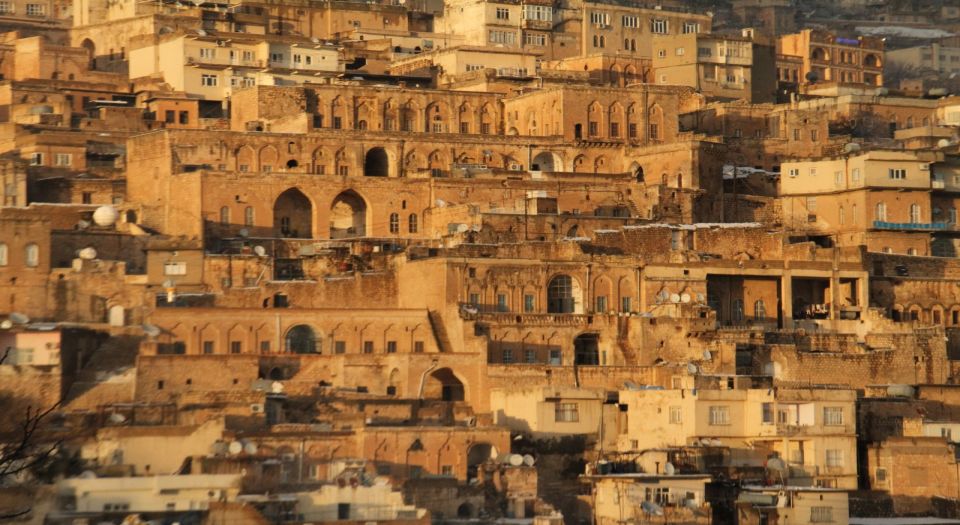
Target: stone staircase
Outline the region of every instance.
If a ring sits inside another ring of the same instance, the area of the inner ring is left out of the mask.
[[[64,405],[67,410],[92,410],[103,404],[114,403],[133,402],[134,396],[136,373],[136,363],[141,337],[128,335],[121,335],[108,338],[93,354],[84,367],[80,370],[65,399]]]
[[[434,337],[440,350],[438,351],[448,353],[453,351],[452,345],[450,341],[444,325],[443,319],[440,313],[431,309],[428,313],[428,317]]]

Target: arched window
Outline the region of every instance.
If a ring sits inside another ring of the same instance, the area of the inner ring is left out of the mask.
[[[886,221],[887,217],[887,213],[886,204],[883,202],[876,203],[875,221]]]
[[[910,223],[915,224],[920,223],[921,208],[919,204],[913,204],[910,206],[909,213]]]
[[[416,214],[410,214],[408,218],[408,229],[409,233],[417,233],[418,229],[418,219]]]
[[[247,206],[244,211],[244,222],[245,226],[253,226],[254,222],[254,208]]]
[[[0,266],[7,266],[8,262],[8,246],[4,243],[0,243]]]
[[[399,214],[395,213],[391,213],[389,220],[389,229],[390,233],[394,234],[399,233]]]
[[[764,320],[766,317],[766,313],[764,301],[762,299],[756,301],[754,305],[754,316],[755,320],[760,321]]]
[[[227,206],[223,206],[220,210],[220,223],[223,225],[228,225],[230,222],[230,211]]]
[[[39,264],[39,249],[38,245],[34,243],[26,244],[25,251],[25,263],[27,267],[37,267]]]

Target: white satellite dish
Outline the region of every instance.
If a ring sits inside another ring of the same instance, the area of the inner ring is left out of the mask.
[[[535,463],[535,459],[532,455],[528,454],[524,455],[523,456],[523,464],[529,467],[532,467]]]
[[[232,455],[237,455],[243,451],[243,444],[238,441],[232,441],[228,446],[228,452]]]
[[[675,468],[673,464],[669,462],[667,462],[664,467],[664,474],[668,476],[671,476],[675,474]]]
[[[685,304],[686,304],[690,303],[692,299],[689,293],[682,293],[680,297],[680,301]]]
[[[248,442],[243,445],[243,450],[245,454],[251,455],[255,455],[259,449],[256,444],[252,442]]]
[[[678,294],[675,293],[670,295],[670,302],[675,304],[680,302],[682,297]]]
[[[96,259],[97,255],[97,250],[92,247],[87,247],[80,250],[78,254],[80,259],[87,260],[91,260]]]
[[[275,381],[271,383],[271,392],[275,394],[279,394],[283,392],[284,390],[284,386],[281,382],[277,381]]]
[[[688,363],[686,368],[687,368],[688,373],[695,375],[699,372],[699,369],[696,364],[692,363]]]
[[[82,219],[77,222],[76,228],[79,230],[85,230],[90,227],[91,223],[89,221],[83,220]]]
[[[702,303],[701,304],[705,302],[705,298],[703,294],[701,293],[697,293],[696,295],[696,299],[698,303]]]
[[[861,151],[861,146],[859,143],[851,142],[844,145],[844,151],[847,153],[853,153]]]
[[[0,323],[0,329],[8,330],[12,328],[13,326],[13,322],[8,319],[1,322]]]
[[[254,247],[254,252],[257,256],[262,257],[263,257],[267,254],[266,249],[262,246],[258,245]]]
[[[712,360],[712,353],[708,350],[704,350],[703,354],[703,358],[705,361],[709,361]]]
[[[774,457],[767,460],[767,469],[771,470],[782,471],[786,469],[786,465],[783,460],[777,457]]]
[[[241,228],[238,232],[239,236],[244,238],[248,237],[250,232],[247,228]]]
[[[106,227],[114,225],[119,217],[119,213],[114,207],[107,205],[101,206],[96,209],[93,214],[93,220],[95,224],[102,227]]]
[[[146,335],[153,337],[159,336],[161,334],[161,330],[157,326],[149,324],[145,324],[141,327]]]
[[[12,323],[19,324],[26,324],[30,322],[30,318],[23,314],[17,312],[13,312],[9,314],[9,319]]]
[[[938,148],[945,148],[950,146],[951,145],[951,141],[947,139],[942,139],[937,142]]]
[[[108,421],[115,424],[120,424],[126,421],[126,417],[120,413],[114,412],[108,417]]]

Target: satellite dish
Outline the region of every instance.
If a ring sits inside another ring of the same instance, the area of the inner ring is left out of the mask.
[[[149,324],[145,324],[141,327],[146,335],[153,337],[159,336],[161,334],[161,330],[157,326]]]
[[[243,451],[243,444],[238,441],[232,441],[228,446],[228,452],[232,455],[236,455]]]
[[[945,148],[950,146],[951,145],[951,141],[947,139],[942,139],[937,142],[938,148]]]
[[[816,83],[819,79],[819,78],[816,72],[810,71],[805,75],[805,79],[810,83]]]
[[[705,302],[705,298],[703,294],[701,293],[697,293],[696,296],[697,303],[701,303],[701,304]]]
[[[254,252],[257,256],[262,257],[263,257],[267,254],[266,249],[262,246],[258,245],[254,247]]]
[[[101,206],[96,209],[93,214],[93,220],[95,224],[102,227],[106,227],[114,225],[119,217],[119,214],[113,206],[105,205],[106,206]]]
[[[241,228],[238,232],[239,236],[244,238],[248,237],[250,232],[247,228]]]
[[[126,417],[120,413],[114,412],[108,417],[108,421],[115,424],[120,424],[126,422]]]
[[[703,358],[705,361],[709,361],[712,360],[712,353],[708,350],[704,350],[703,354]]]
[[[767,460],[767,469],[771,470],[782,471],[786,469],[786,465],[783,460],[777,457],[774,457]]]
[[[9,319],[12,323],[19,324],[26,324],[30,322],[30,318],[23,314],[17,312],[13,312],[9,314]]]
[[[278,381],[274,381],[271,385],[271,392],[277,394],[278,394],[282,393],[284,389],[284,385],[282,383]]]
[[[528,454],[527,454],[523,456],[523,463],[525,466],[532,467],[535,463],[535,459],[532,455]]]
[[[861,151],[861,146],[859,143],[851,142],[844,145],[844,151],[849,154],[849,153],[853,153]]]
[[[0,329],[8,330],[12,328],[14,323],[10,320],[8,319],[1,322],[0,323]]]
[[[670,476],[674,475],[676,471],[675,472],[675,468],[673,464],[669,462],[667,462],[664,467],[664,474]]]
[[[670,297],[670,293],[667,289],[662,289],[656,296],[658,302],[663,302],[667,301]]]
[[[680,295],[680,301],[685,304],[686,304],[690,303],[692,299],[689,293],[684,293]]]
[[[252,442],[248,442],[243,445],[243,450],[246,454],[250,455],[254,455],[257,453],[258,449],[257,445]]]
[[[508,463],[512,466],[520,466],[524,464],[524,456],[517,454],[510,454],[508,457]]]
[[[648,501],[642,501],[641,506],[642,510],[647,514],[654,516],[663,516],[663,510],[660,506],[655,503]]]
[[[682,297],[678,294],[675,293],[670,295],[670,302],[675,304],[680,302]]]
[[[687,368],[688,373],[689,373],[693,375],[697,374],[699,371],[699,369],[696,364],[692,363],[688,363],[686,368]]]
[[[87,247],[80,250],[78,255],[81,259],[86,260],[91,260],[96,259],[97,255],[97,250],[92,247]]]
[[[90,227],[91,223],[88,221],[80,219],[76,225],[76,229],[81,230],[85,230]]]

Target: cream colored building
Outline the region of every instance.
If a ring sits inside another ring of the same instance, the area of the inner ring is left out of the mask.
[[[140,38],[138,46],[130,51],[129,78],[139,78],[160,74],[173,90],[180,91],[209,100],[222,100],[228,98],[237,90],[258,85],[281,85],[287,83],[300,83],[343,70],[338,47],[302,39],[287,39],[269,40],[241,35],[221,36],[214,37],[196,34],[180,34],[172,36],[156,38],[152,36]]]
[[[138,477],[94,478],[74,478],[61,481],[58,485],[61,500],[71,501],[74,512],[84,513],[121,512],[129,513],[144,512],[172,512],[193,510],[200,511],[208,509],[211,502],[229,502],[235,500],[240,490],[241,474],[199,474],[195,475],[173,475]]]
[[[780,192],[785,223],[793,229],[815,233],[835,235],[838,245],[866,244],[869,251],[929,255],[928,232],[944,229],[945,223],[933,219],[930,199],[931,177],[929,163],[911,152],[876,150],[856,155],[785,163],[781,165]]]
[[[750,39],[726,36],[692,33],[676,35],[655,36],[653,40],[653,69],[655,82],[659,84],[670,84],[694,87],[708,97],[751,100],[754,86],[753,69],[754,63],[753,44]]]
[[[767,487],[749,486],[744,488],[738,496],[737,503],[739,518],[738,525],[761,525],[769,523],[776,523],[780,525],[807,525],[813,523],[829,523],[835,525],[847,525],[849,521],[849,494],[844,490],[789,486],[773,486]]]
[[[946,46],[934,41],[932,44],[887,51],[887,59],[894,62],[915,67],[924,70],[931,70],[941,74],[960,73],[960,47]]]
[[[613,525],[625,523],[645,524],[666,523],[690,525],[710,523],[710,505],[705,500],[705,487],[712,477],[708,474],[687,474],[663,475],[638,473],[634,474],[595,474],[581,477],[581,481],[588,482],[592,485],[592,503],[594,510],[594,522],[598,525]]]
[[[810,390],[764,389],[626,390],[620,392],[619,403],[626,406],[626,425],[620,428],[617,450],[641,454],[659,449],[695,445],[706,440],[714,445],[730,448],[730,467],[762,467],[768,458],[775,455],[787,460],[791,482],[808,485],[815,484],[848,488],[856,488],[856,471],[855,392],[850,390]]]
[[[390,68],[390,73],[399,75],[428,70],[433,67],[437,67],[441,81],[473,72],[495,70],[500,77],[521,77],[536,76],[540,58],[535,54],[509,48],[473,46],[457,46],[415,55],[395,61]]]

